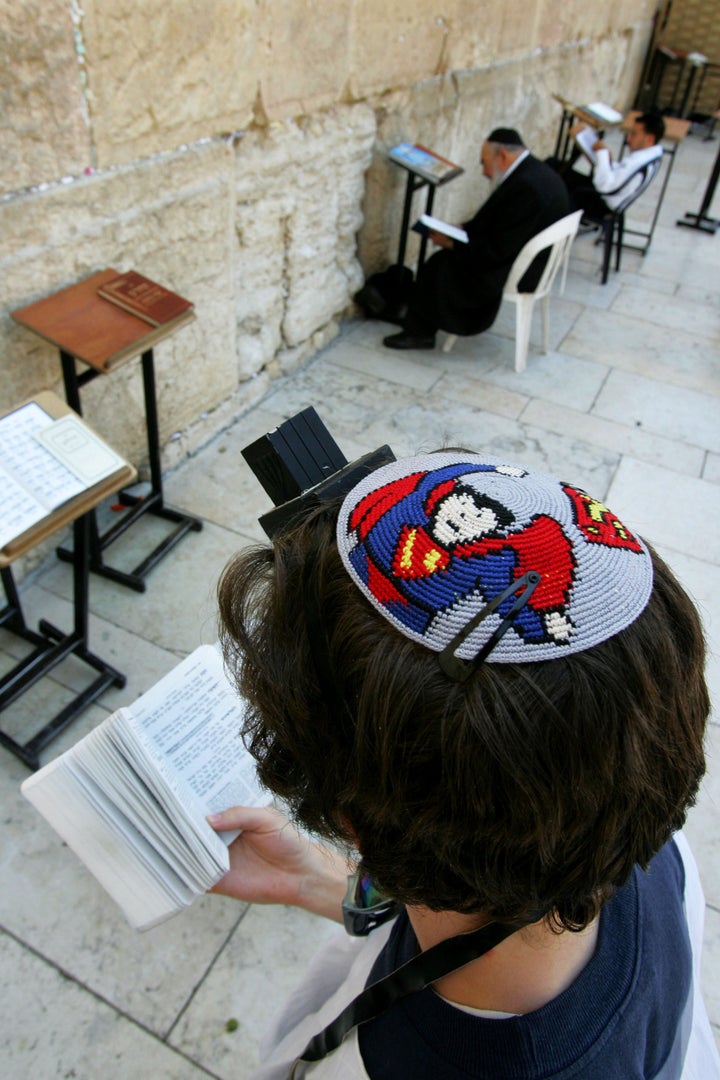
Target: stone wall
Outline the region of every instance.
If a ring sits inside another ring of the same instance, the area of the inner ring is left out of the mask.
[[[650,36],[653,0],[577,0],[560,5],[549,0],[402,0],[391,6],[377,0],[74,0],[0,0],[0,281],[1,407],[7,408],[43,388],[61,389],[56,351],[13,322],[10,312],[105,267],[135,268],[195,301],[197,321],[155,350],[163,459],[168,466],[226,424],[274,378],[298,365],[331,338],[365,272],[382,267],[396,255],[405,174],[387,161],[386,150],[403,139],[424,142],[467,168],[463,176],[438,192],[435,210],[454,221],[471,214],[487,192],[476,165],[483,134],[496,123],[514,123],[540,155],[551,152],[559,114],[553,91],[579,101],[600,99],[623,109],[630,104]],[[88,418],[136,464],[144,457],[142,393],[137,364],[130,363],[91,383],[83,395]]]

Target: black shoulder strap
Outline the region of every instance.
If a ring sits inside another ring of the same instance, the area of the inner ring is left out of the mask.
[[[399,1000],[460,968],[491,950],[520,928],[507,926],[493,922],[474,931],[458,935],[441,942],[416,956],[381,980],[367,987],[328,1025],[310,1040],[298,1061],[310,1063],[321,1060],[339,1046],[345,1036],[352,1028],[381,1014]]]

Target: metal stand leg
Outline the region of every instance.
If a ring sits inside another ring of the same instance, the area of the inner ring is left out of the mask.
[[[153,351],[149,349],[142,354],[142,364],[148,450],[151,478],[151,492],[142,498],[121,491],[117,501],[130,508],[114,525],[100,536],[95,511],[90,512],[90,555],[89,566],[91,571],[139,592],[144,592],[146,587],[144,578],[155,565],[165,557],[188,532],[202,530],[202,520],[166,506],[163,499],[161,459],[159,445],[159,429],[155,385]],[[102,552],[130,528],[146,512],[176,524],[176,528],[166,537],[130,572],[122,571],[106,564]],[[73,357],[61,352],[67,402],[76,412],[81,412],[79,386],[98,373],[86,372],[87,379],[78,378]],[[72,552],[62,547],[57,549],[58,557],[65,561],[72,561]]]
[[[709,217],[708,212],[713,199],[720,172],[720,149],[719,149],[700,209],[697,214],[687,212],[684,217],[675,223],[679,226],[690,227],[707,233],[714,234],[720,226],[720,220]]]
[[[125,676],[87,649],[89,552],[89,515],[85,515],[74,522],[73,576],[74,624],[71,633],[64,633],[43,619],[39,625],[40,634],[30,630],[25,623],[18,594],[9,568],[3,568],[2,579],[8,603],[0,614],[0,624],[35,646],[34,650],[0,680],[0,713],[17,700],[20,696],[72,653],[99,673],[87,688],[77,695],[50,720],[41,730],[25,743],[19,743],[0,729],[0,743],[33,769],[39,768],[39,754],[71,721],[111,685],[122,687],[126,681]]]

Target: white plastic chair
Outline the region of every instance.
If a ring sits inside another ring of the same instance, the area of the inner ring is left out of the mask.
[[[503,291],[503,299],[516,303],[516,333],[515,372],[525,371],[534,303],[541,301],[543,341],[543,353],[549,352],[549,295],[556,276],[562,266],[562,274],[559,292],[564,292],[571,245],[577,233],[582,213],[580,209],[556,222],[533,237],[521,250],[512,266]],[[534,292],[518,292],[518,285],[536,256],[549,247],[547,262]],[[444,343],[443,352],[449,352],[458,336],[449,333]]]

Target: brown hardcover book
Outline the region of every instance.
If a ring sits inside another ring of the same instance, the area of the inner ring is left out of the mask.
[[[113,303],[156,327],[162,326],[174,320],[193,307],[192,303],[172,291],[134,271],[128,271],[101,285],[97,291],[99,296]]]

